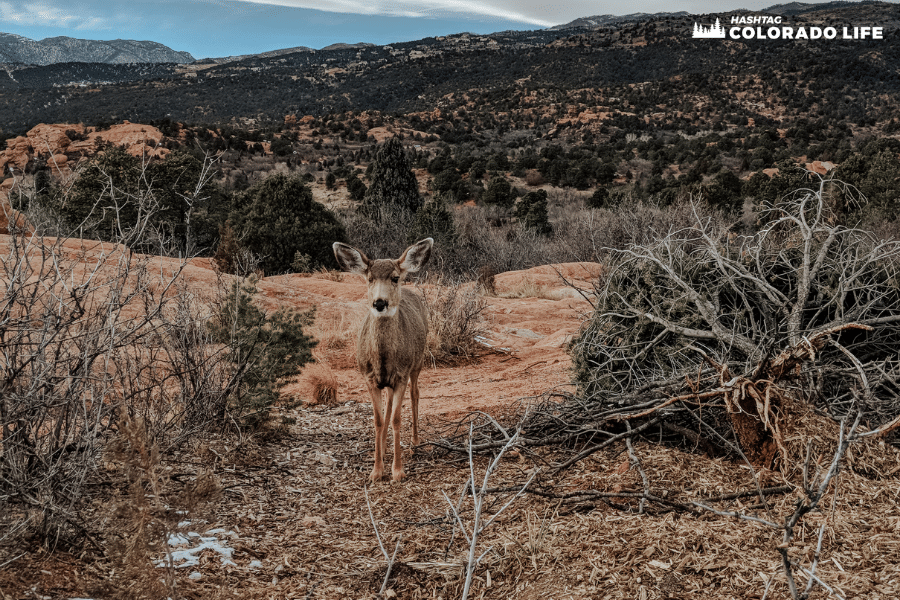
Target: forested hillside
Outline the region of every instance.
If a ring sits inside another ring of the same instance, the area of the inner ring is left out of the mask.
[[[693,40],[689,35],[695,17],[670,17],[656,20],[563,31],[505,32],[488,36],[459,35],[386,46],[297,53],[217,65],[210,63],[179,68],[134,66],[132,72],[71,65],[11,72],[0,93],[0,126],[4,131],[20,133],[39,122],[92,121],[112,118],[139,121],[168,117],[179,121],[221,123],[233,122],[278,123],[288,114],[322,115],[332,111],[361,109],[403,113],[435,108],[450,94],[496,92],[486,111],[505,110],[517,92],[551,97],[555,92],[602,88],[607,96],[622,97],[639,85],[640,96],[629,112],[639,114],[651,105],[672,113],[702,103],[710,117],[726,120],[731,112],[750,117],[766,117],[768,107],[782,112],[785,118],[816,117],[854,121],[883,121],[897,103],[900,45],[896,41],[899,7],[880,3],[786,17],[792,24],[877,25],[885,27],[884,40]],[[113,83],[82,86],[83,81],[100,79]],[[48,88],[67,79],[74,84]]]

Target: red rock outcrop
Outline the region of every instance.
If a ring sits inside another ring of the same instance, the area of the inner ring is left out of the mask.
[[[140,157],[163,157],[169,150],[159,147],[164,135],[154,126],[130,123],[126,121],[107,130],[99,131],[74,124],[39,124],[23,135],[7,141],[7,147],[0,155],[0,171],[8,176],[10,167],[19,173],[25,170],[29,163],[39,158],[46,160],[56,175],[68,175],[71,171],[72,159],[92,156],[97,153],[98,141],[124,147],[129,154]],[[77,132],[79,138],[84,134],[88,139],[76,141],[71,140],[66,133],[71,131]]]
[[[805,164],[806,169],[810,171],[814,172],[820,175],[824,175],[835,168],[837,166],[835,164],[829,161],[814,161]]]

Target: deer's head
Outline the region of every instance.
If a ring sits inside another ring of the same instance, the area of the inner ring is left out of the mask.
[[[429,259],[433,243],[433,238],[426,238],[407,248],[398,259],[370,259],[362,252],[338,241],[333,244],[334,253],[338,263],[343,270],[363,275],[367,279],[369,307],[374,317],[394,317],[399,307],[402,283],[408,273],[417,272]]]

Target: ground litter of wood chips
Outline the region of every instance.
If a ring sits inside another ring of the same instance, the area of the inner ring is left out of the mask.
[[[203,520],[186,519],[180,534],[218,538],[229,549],[226,561],[221,550],[211,546],[196,554],[197,562],[175,571],[182,598],[372,598],[380,588],[387,568],[367,511],[363,487],[371,467],[371,418],[368,406],[350,403],[333,407],[293,411],[284,415],[298,420],[267,441],[250,439],[240,446],[213,445],[214,468],[226,492]],[[771,580],[770,598],[788,598],[777,550],[781,534],[762,525],[708,513],[692,514],[649,507],[644,515],[603,506],[562,506],[532,495],[518,498],[483,535],[479,548],[492,548],[477,571],[471,598],[595,598],[761,598]],[[400,541],[386,596],[404,598],[458,598],[467,546],[457,531],[453,537],[453,517],[441,492],[456,500],[469,474],[468,459],[426,447],[406,459],[407,479],[400,483],[380,482],[368,487],[374,519],[389,551]],[[895,473],[876,482],[847,470],[841,474],[823,509],[804,518],[788,554],[810,564],[820,523],[827,523],[817,576],[845,598],[889,599],[900,596],[900,490]],[[634,446],[654,492],[683,501],[754,489],[749,470],[741,465],[641,441]],[[66,568],[64,559],[31,554],[1,578],[7,598],[83,598],[104,589],[101,566]],[[623,448],[607,448],[573,467],[556,485],[562,488],[621,492],[641,489],[641,478]],[[518,456],[503,461],[491,484],[523,482],[542,457]],[[799,491],[767,499],[776,521],[791,512]],[[721,510],[747,510],[758,501],[753,497],[714,504]],[[782,484],[782,475],[772,471],[760,474],[760,485]],[[425,438],[447,425],[434,416],[425,425]],[[500,494],[485,510],[492,515],[510,496]],[[461,518],[471,525],[471,505],[464,502]],[[476,457],[476,473],[482,473],[487,459]],[[830,597],[819,586],[810,598]]]

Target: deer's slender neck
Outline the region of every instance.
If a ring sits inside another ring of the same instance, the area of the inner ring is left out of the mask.
[[[372,317],[371,329],[374,335],[374,338],[377,345],[388,344],[392,343],[399,330],[399,309],[394,315],[388,316]]]

